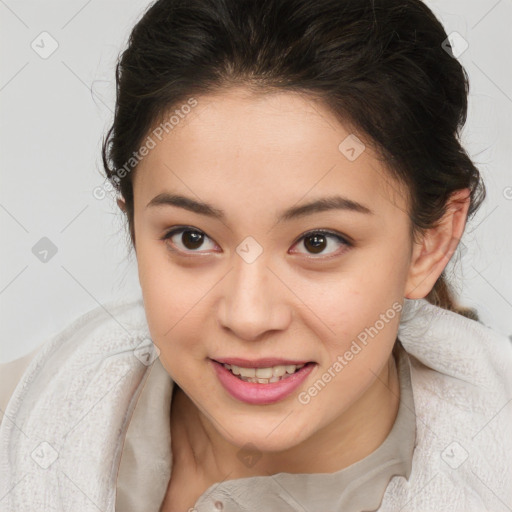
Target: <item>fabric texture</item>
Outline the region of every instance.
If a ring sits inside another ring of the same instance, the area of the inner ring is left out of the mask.
[[[157,371],[151,381],[161,392],[155,401],[137,403],[148,379],[159,364],[146,324],[142,301],[112,304],[105,308],[98,308],[81,317],[41,349],[25,371],[8,404],[0,428],[0,511],[121,511],[116,505],[116,484],[124,482],[117,490],[120,497],[129,495],[130,471],[123,461],[135,456],[134,464],[153,469],[136,474],[161,474],[160,478],[146,482],[138,510],[158,512],[169,477],[171,455],[157,438],[151,450],[160,456],[140,460],[140,454],[130,453],[130,446],[138,446],[127,434],[141,419],[170,405],[169,375]],[[415,407],[417,436],[409,479],[395,475],[388,484],[379,511],[503,511],[512,509],[512,346],[509,339],[474,321],[434,306],[423,299],[414,301],[406,299],[398,335],[410,362],[410,377]],[[196,512],[218,512],[218,507],[205,492],[197,503]],[[245,508],[229,508],[231,496],[225,496],[224,512]],[[281,510],[301,510],[300,506],[283,503]],[[308,510],[325,512],[325,505]],[[280,474],[292,482],[294,475]],[[333,500],[331,510],[341,510]]]
[[[45,344],[44,342],[29,353],[8,363],[0,363],[0,409],[3,414],[12,395],[14,390],[24,373],[32,359],[34,359],[35,355],[41,350]],[[0,416],[0,423],[2,418]]]

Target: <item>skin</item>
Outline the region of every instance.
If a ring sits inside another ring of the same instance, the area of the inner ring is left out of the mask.
[[[455,193],[443,221],[416,241],[411,240],[407,193],[394,181],[369,145],[355,161],[349,161],[337,146],[355,130],[337,120],[322,104],[304,95],[288,92],[255,95],[243,86],[217,93],[198,97],[198,106],[157,144],[140,163],[133,177],[135,248],[146,314],[153,341],[160,350],[161,363],[180,387],[174,398],[171,431],[175,464],[164,510],[190,508],[209,485],[222,480],[280,472],[305,473],[337,471],[369,455],[384,441],[394,423],[399,403],[399,383],[392,351],[399,324],[398,314],[307,404],[299,403],[298,394],[308,389],[349,347],[358,334],[374,324],[395,303],[426,296],[448,262],[464,229],[469,201],[467,189]],[[219,382],[208,360],[224,357],[279,357],[318,363],[303,385],[290,396],[274,404],[249,405],[232,398]],[[372,214],[340,209],[314,213],[290,221],[275,221],[282,210],[336,194],[371,208]],[[156,196],[165,192],[183,195],[225,211],[222,221],[172,205],[146,206]],[[351,246],[330,236],[319,253],[313,252],[302,234],[317,229],[334,230],[351,242]],[[175,226],[194,228],[205,234],[203,245],[192,249],[180,232],[167,241],[161,238]],[[251,263],[246,262],[235,250],[250,235],[264,251]],[[260,459],[251,468],[243,464],[237,454],[248,441]]]

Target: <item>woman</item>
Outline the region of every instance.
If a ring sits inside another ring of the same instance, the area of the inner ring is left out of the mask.
[[[158,511],[277,510],[281,511],[502,510],[512,507],[512,411],[512,349],[508,339],[488,329],[455,303],[443,273],[485,192],[479,174],[457,138],[466,118],[468,85],[465,71],[454,57],[441,24],[421,1],[275,0],[257,1],[226,0],[157,1],[136,25],[118,66],[115,120],[104,142],[103,157],[107,177],[120,193],[118,203],[126,216],[137,261],[143,301],[110,305],[82,317],[41,350],[27,368],[8,405],[0,432],[2,509]]]

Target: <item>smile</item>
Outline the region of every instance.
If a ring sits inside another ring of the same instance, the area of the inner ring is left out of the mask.
[[[261,405],[274,403],[284,399],[293,393],[306,379],[318,364],[311,362],[292,364],[277,364],[271,365],[269,361],[260,361],[258,367],[236,365],[231,362],[221,362],[210,359],[214,372],[223,388],[235,399],[253,405]],[[247,361],[245,364],[254,364]]]

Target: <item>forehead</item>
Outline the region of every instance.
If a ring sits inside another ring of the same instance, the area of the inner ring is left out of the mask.
[[[287,204],[335,193],[344,195],[355,201],[372,205],[372,209],[382,214],[392,214],[393,210],[406,211],[406,196],[404,187],[393,179],[364,136],[351,129],[350,125],[341,122],[320,102],[307,95],[292,92],[254,93],[242,86],[218,93],[196,97],[197,105],[187,113],[174,118],[177,122],[167,129],[149,133],[156,144],[141,161],[134,176],[134,190],[136,199],[148,201],[161,192],[170,191],[188,192],[215,203],[221,198],[234,206],[257,200],[262,207],[272,208],[272,203]]]

